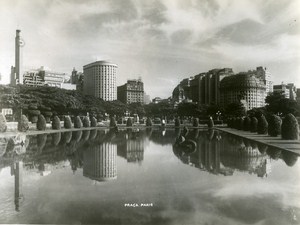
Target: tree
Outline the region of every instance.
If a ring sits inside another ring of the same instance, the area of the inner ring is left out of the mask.
[[[29,122],[26,116],[24,115],[22,115],[18,122],[18,131],[23,132],[27,132],[25,131],[29,130]]]
[[[256,117],[251,117],[251,127],[250,131],[253,132],[257,132],[257,129],[258,121]]]
[[[115,117],[111,117],[110,120],[110,127],[114,127],[117,126],[116,122]]]
[[[44,116],[43,115],[39,115],[38,118],[37,122],[36,126],[37,124],[37,129],[40,130],[45,130],[46,128],[46,121]]]
[[[260,134],[267,134],[268,132],[268,123],[264,115],[261,115],[258,119],[257,129],[257,133]]]
[[[60,118],[59,120],[58,116],[54,116],[54,117],[52,121],[52,129],[59,130],[61,129]]]
[[[83,119],[82,124],[83,122],[83,127],[90,127],[90,122],[89,117],[85,116]]]
[[[129,116],[129,118],[127,120],[126,126],[129,127],[131,127],[133,125],[132,120]]]
[[[97,125],[97,119],[94,117],[92,117],[91,120],[91,127],[96,127]]]
[[[193,118],[193,127],[198,127],[199,125],[199,119],[197,118]]]
[[[72,128],[72,124],[70,116],[65,116],[64,119],[64,127],[65,129],[69,129]]]
[[[225,114],[228,116],[238,117],[247,115],[246,114],[246,112],[245,108],[243,104],[239,102],[235,102],[237,103],[232,103],[228,104],[225,108]]]
[[[146,125],[147,127],[151,127],[152,126],[152,122],[151,118],[148,117],[146,120]]]
[[[0,132],[5,132],[7,129],[6,118],[5,117],[1,112],[0,115]]]
[[[289,99],[285,97],[284,93],[280,92],[274,92],[272,93],[266,97],[266,104],[267,104],[266,108],[269,113],[275,114],[279,114],[286,115],[290,113],[294,114],[295,115],[299,115],[299,106],[295,100]]]
[[[273,114],[273,115],[270,116],[268,120],[268,125],[269,123],[268,130],[268,134],[273,137],[276,137],[281,134],[281,127],[282,121],[280,117]]]
[[[81,128],[83,125],[81,120],[79,116],[76,116],[74,120],[74,128]]]
[[[196,103],[186,102],[184,102],[179,104],[177,110],[177,114],[180,116],[198,116],[199,113],[198,108]]]
[[[247,116],[247,117],[244,118],[243,129],[245,131],[250,131],[251,127],[251,118]]]
[[[299,127],[297,119],[291,113],[287,115],[285,115],[287,116],[283,119],[281,129],[281,133],[282,139],[289,140],[298,140],[299,138]]]
[[[178,117],[175,119],[175,127],[180,127],[180,121]]]

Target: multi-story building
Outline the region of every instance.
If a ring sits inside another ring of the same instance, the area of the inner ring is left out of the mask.
[[[25,85],[32,86],[48,86],[62,88],[71,89],[75,89],[75,86],[73,87],[66,85],[63,84],[68,82],[70,76],[68,74],[60,72],[54,72],[49,70],[45,70],[44,67],[40,67],[42,68],[30,70],[25,72],[23,76],[23,82]]]
[[[254,72],[248,72],[244,73],[240,73],[236,75],[226,77],[221,81],[220,86],[220,105],[224,107],[231,103],[240,102],[244,103],[246,110],[249,110],[253,108],[263,107],[265,105],[266,87],[262,81],[258,78]]]
[[[144,103],[144,86],[142,81],[140,79],[136,80],[128,80],[126,84],[117,87],[117,99],[126,104],[137,103]]]
[[[83,69],[84,77],[84,81],[83,92],[88,95],[91,95],[96,97],[101,98],[106,101],[112,101],[117,99],[116,75],[116,73],[117,65],[106,61],[97,61],[92,63],[91,63],[84,66]]]
[[[199,105],[206,104],[220,104],[220,92],[219,90],[221,81],[224,77],[233,75],[233,72],[231,68],[224,68],[222,69],[215,69],[211,70],[206,73],[201,73],[193,77],[187,78],[182,80],[178,86],[174,89],[173,94],[173,98],[174,102],[189,101],[197,102]]]
[[[262,66],[256,68],[256,76],[263,81],[263,82],[266,87],[266,92],[267,96],[268,94],[273,92],[273,83],[271,73],[267,70],[266,66],[264,69]]]
[[[285,96],[285,98],[288,98],[289,100],[290,96],[290,91],[287,85],[283,83],[279,85],[274,85],[273,88],[273,92],[278,92]]]
[[[296,95],[296,99],[299,105],[300,103],[300,88],[298,88],[297,91]]]
[[[287,86],[288,90],[289,88],[290,98],[292,100],[296,100],[297,98],[297,89],[295,85],[293,84],[295,83],[288,83]]]
[[[162,101],[163,101],[163,99],[159,97],[154,97],[156,98],[152,99],[152,103],[155,103],[156,104]]]

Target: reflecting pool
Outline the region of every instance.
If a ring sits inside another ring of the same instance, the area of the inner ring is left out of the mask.
[[[23,143],[15,146],[6,138],[0,138],[0,223],[47,224],[187,224],[300,224],[300,163],[296,154],[270,147],[216,130],[202,130],[156,129],[111,131],[101,129],[22,136],[18,137]],[[180,143],[183,134],[185,141]]]

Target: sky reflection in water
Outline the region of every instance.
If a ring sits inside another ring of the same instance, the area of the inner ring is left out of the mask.
[[[0,176],[0,223],[52,223],[147,224],[298,224],[300,219],[300,181],[298,155],[265,146],[218,131],[190,130],[185,139],[194,141],[195,149],[173,145],[181,130],[134,130],[124,130],[117,133],[103,130],[80,131],[26,136],[26,144],[24,148],[9,148],[5,145],[6,139],[1,139]]]

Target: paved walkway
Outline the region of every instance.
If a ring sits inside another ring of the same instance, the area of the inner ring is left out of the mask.
[[[248,131],[243,131],[231,128],[223,128],[217,127],[216,129],[233,134],[239,136],[246,138],[250,140],[254,140],[258,142],[266,144],[270,146],[286,150],[291,151],[299,155],[300,155],[300,141],[298,140],[283,140],[282,141],[281,136],[277,137],[271,137],[267,135],[260,135],[256,133],[252,133]]]

